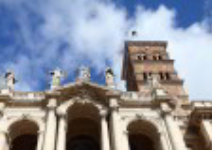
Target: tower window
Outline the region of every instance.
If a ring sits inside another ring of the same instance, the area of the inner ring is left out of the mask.
[[[164,74],[163,73],[159,73],[160,77],[161,80],[165,80]]]
[[[137,55],[137,60],[147,60],[147,58],[146,54],[141,54]]]
[[[143,80],[145,80],[145,81],[149,79],[151,76],[152,78],[152,73],[151,72],[149,73],[143,73]]]
[[[168,73],[166,73],[165,76],[166,76],[166,80],[170,80],[171,78],[170,74]]]
[[[159,73],[161,81],[162,80],[170,80],[171,78],[170,74],[168,73]]]
[[[163,59],[161,55],[159,55],[158,58],[158,60],[162,60]]]
[[[157,56],[153,56],[154,61],[155,60],[158,60],[158,57]]]
[[[162,56],[158,54],[159,55],[154,55],[153,58],[153,60],[162,60]]]
[[[143,73],[143,80],[145,80],[145,82],[148,78],[148,77],[147,73]]]

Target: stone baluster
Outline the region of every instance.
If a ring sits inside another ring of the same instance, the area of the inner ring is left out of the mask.
[[[48,107],[47,105],[48,109],[47,119],[45,133],[44,145],[43,150],[53,150],[55,149],[55,145],[56,139],[55,141],[56,133],[56,118],[55,111],[56,105],[57,107],[56,101],[55,99],[51,99],[49,102]]]
[[[106,118],[107,116],[107,112],[106,110],[102,110],[100,113],[101,119],[101,150],[110,150],[110,142],[109,137],[108,126]]]
[[[124,143],[122,140],[124,139],[123,135],[124,135],[120,121],[120,117],[118,111],[118,107],[117,100],[115,99],[111,99],[110,102],[110,106],[112,109],[112,110],[110,118],[111,130],[113,150],[129,150],[129,146],[128,141],[127,143],[125,139]]]
[[[175,150],[187,150],[184,140],[182,133],[180,130],[179,126],[178,126],[176,121],[175,123],[173,116],[171,114],[171,110],[167,104],[166,103],[162,103],[161,106],[163,114],[164,119],[166,126],[171,142],[174,149]]]
[[[209,120],[202,120],[201,123],[201,127],[200,125],[202,133],[206,140],[207,145],[205,146],[209,149],[212,150],[212,122],[211,124]]]
[[[160,139],[158,144],[161,146],[161,150],[172,150],[170,146],[170,144],[167,140],[165,134],[164,130],[163,132],[158,133],[160,134]]]
[[[58,114],[59,116],[59,122],[58,135],[57,142],[57,146],[56,150],[66,150],[66,142],[67,126],[67,117],[65,116],[68,116],[64,113],[59,112]]]

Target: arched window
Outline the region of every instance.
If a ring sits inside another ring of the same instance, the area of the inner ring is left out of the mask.
[[[148,78],[148,77],[147,73],[143,73],[143,79],[145,82]]]
[[[168,73],[166,73],[165,76],[166,76],[166,80],[170,80],[171,78],[170,74]]]
[[[160,75],[160,79],[163,80],[171,80],[171,78],[170,73],[164,73],[160,72],[159,75]]]
[[[161,80],[165,80],[164,74],[161,72],[159,73],[160,77]]]
[[[158,56],[156,55],[154,55],[153,58],[153,60],[158,60]]]
[[[158,60],[162,60],[163,58],[160,54],[158,57]]]
[[[138,54],[137,56],[137,60],[147,60],[147,55],[145,54]]]

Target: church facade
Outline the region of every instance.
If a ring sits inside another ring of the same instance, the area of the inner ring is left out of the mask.
[[[178,75],[174,68],[174,60],[172,60],[167,52],[167,43],[162,41],[127,41],[125,44],[125,54],[123,60],[122,78],[126,81],[126,85],[127,91],[123,91],[117,90],[114,81],[114,75],[112,69],[107,68],[105,72],[105,85],[99,85],[90,81],[90,75],[89,68],[85,67],[81,68],[78,76],[75,82],[65,85],[60,85],[60,81],[64,73],[58,69],[50,73],[52,77],[51,89],[40,92],[22,92],[14,90],[15,78],[13,72],[6,72],[5,77],[7,86],[0,91],[0,150],[212,150],[212,101],[189,101],[189,96],[183,87],[183,81]]]

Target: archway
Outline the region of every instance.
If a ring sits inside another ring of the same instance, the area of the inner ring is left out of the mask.
[[[14,123],[10,128],[10,133],[9,133],[11,140],[10,146],[10,150],[36,150],[37,144],[37,139],[38,127],[35,123],[28,120],[21,120],[21,121]]]
[[[100,148],[100,131],[99,116],[98,109],[91,104],[75,104],[68,112],[68,128],[66,146],[66,150],[99,150]]]
[[[145,121],[139,120],[140,121],[135,121],[129,124],[128,128],[129,134],[129,140],[130,150],[157,150],[161,149],[159,144],[158,143],[157,139],[159,139],[157,132],[157,129],[150,123]]]

